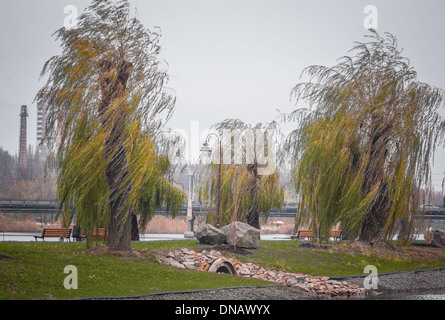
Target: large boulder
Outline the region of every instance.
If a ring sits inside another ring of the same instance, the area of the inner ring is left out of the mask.
[[[437,229],[432,231],[431,232],[431,245],[437,247],[445,247],[445,233],[442,231]]]
[[[196,238],[200,243],[204,244],[215,245],[219,245],[225,243],[226,239],[226,236],[224,232],[210,224],[206,224],[206,225],[200,228],[196,233]]]
[[[232,223],[221,228],[221,230],[225,233],[226,239],[226,243],[232,246],[249,249],[254,249],[259,248],[260,234],[260,230],[253,227],[247,224],[242,222],[237,221]]]

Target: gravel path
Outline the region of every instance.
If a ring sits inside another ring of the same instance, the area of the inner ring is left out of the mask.
[[[434,269],[399,272],[382,273],[378,275],[378,287],[376,291],[382,294],[420,292],[434,291],[439,290],[445,292],[445,268],[438,268]],[[332,279],[345,280],[351,283],[359,285],[362,287],[366,276],[359,275],[361,276],[354,276],[338,278],[333,277]]]
[[[158,293],[128,297],[103,297],[89,298],[91,299],[135,300],[320,300],[320,298],[315,295],[310,294],[300,289],[274,285],[267,286],[230,287],[226,288],[209,289],[175,292]]]
[[[247,300],[320,300],[329,298],[313,295],[298,288],[293,288],[284,286],[271,285],[267,286],[233,287],[227,288],[211,289],[177,292],[171,292],[159,293],[127,297],[98,297],[90,299],[142,300]],[[383,294],[425,292],[438,291],[445,292],[445,268],[437,268],[437,269],[384,273],[379,275],[378,290],[372,290],[375,293]],[[363,287],[364,280],[366,276],[358,275],[359,276],[337,277],[330,278],[349,282]],[[371,291],[367,292],[371,295]]]

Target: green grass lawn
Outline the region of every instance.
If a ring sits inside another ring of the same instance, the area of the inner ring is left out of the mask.
[[[8,255],[13,259],[0,259],[0,300],[17,299],[71,299],[85,297],[110,296],[127,296],[167,291],[177,291],[210,288],[270,284],[258,280],[179,269],[160,264],[145,251],[145,259],[125,258],[116,255],[90,254],[84,243],[59,243],[55,242],[35,243],[0,242],[0,253]],[[445,265],[443,260],[427,263],[423,261],[408,261],[401,259],[382,259],[367,255],[355,255],[297,248],[295,242],[261,242],[261,248],[248,256],[236,256],[239,260],[257,263],[265,267],[310,274],[335,276],[357,274],[363,274],[363,268],[369,264],[375,265],[379,272],[431,268]],[[198,246],[196,241],[170,241],[166,242],[140,242],[132,244],[136,250],[149,249],[170,250],[183,247],[194,249]],[[69,265],[76,266],[78,274],[78,290],[64,288],[64,280],[69,274],[64,273],[64,268]]]
[[[364,274],[364,268],[368,265],[372,265],[376,266],[379,273],[394,271],[402,271],[433,268],[440,267],[445,267],[445,260],[443,259],[432,262],[420,260],[411,260],[400,258],[385,259],[370,255],[352,254],[327,250],[316,250],[297,248],[296,242],[262,242],[261,247],[254,255],[246,256],[235,256],[240,260],[246,262],[250,261],[269,268],[314,275],[339,276]]]
[[[57,243],[53,242],[41,243],[12,243],[0,243],[0,252],[14,258],[0,260],[0,299],[70,299],[84,297],[109,296],[126,296],[167,291],[175,291],[232,286],[261,285],[267,284],[257,280],[179,269],[159,264],[156,260],[147,254],[147,259],[134,259],[110,255],[90,255],[84,243]],[[135,249],[148,248],[170,249],[186,246],[191,248],[196,247],[196,241],[181,241],[176,242],[134,243]],[[64,269],[68,264],[77,267],[78,277],[78,290],[64,288],[64,280],[69,274],[64,274]]]

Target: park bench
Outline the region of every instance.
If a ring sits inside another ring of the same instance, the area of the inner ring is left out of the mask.
[[[91,238],[97,240],[106,238],[105,237],[105,228],[94,228],[92,231]],[[82,239],[86,239],[87,238],[87,234],[82,234],[81,231],[81,226],[75,226],[74,229],[73,234],[73,238],[74,238],[78,241],[82,241]]]
[[[81,241],[86,238],[86,235],[81,233],[82,226],[74,226],[73,228],[72,237],[77,241]]]
[[[291,235],[292,240],[293,239],[308,238],[314,238],[314,232],[311,230],[299,230],[296,235]],[[341,242],[342,236],[342,230],[330,230],[329,232],[329,236],[330,238],[334,238],[334,240],[340,240]]]
[[[297,235],[291,235],[292,240],[293,239],[297,239],[297,240],[301,238],[314,238],[314,234],[313,230],[300,230],[295,234]]]
[[[42,233],[43,234],[34,236],[36,241],[39,237],[40,238],[44,241],[45,237],[46,238],[52,237],[59,238],[63,241],[64,237],[70,240],[71,229],[67,228],[46,228],[44,229],[43,229]]]
[[[94,228],[92,234],[92,239],[104,239],[105,237],[105,228]]]
[[[342,230],[330,230],[329,233],[329,237],[334,238],[334,240],[340,240],[341,242],[342,236]]]

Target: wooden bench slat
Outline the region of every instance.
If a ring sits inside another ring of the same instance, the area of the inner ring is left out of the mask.
[[[342,234],[342,230],[331,230],[329,233],[329,237],[330,237],[341,240]]]
[[[105,237],[105,228],[95,228],[94,230],[93,228],[92,238],[95,239],[104,239]]]
[[[299,230],[295,235],[291,235],[292,240],[293,239],[306,238],[314,238],[314,232],[311,230]],[[342,234],[342,230],[330,230],[329,233],[329,237],[341,240]]]
[[[79,233],[81,231],[77,231],[77,229],[75,235],[73,232],[73,238],[80,240],[88,238],[95,239],[93,240],[104,239],[106,236],[106,231],[104,227],[101,227],[97,228],[97,227],[92,229],[91,233],[87,232],[83,234]]]
[[[293,239],[306,238],[313,238],[314,236],[314,232],[311,230],[299,230],[296,235],[291,235],[292,240]]]
[[[313,231],[309,231],[303,230],[301,231],[299,231],[299,237],[313,237],[314,235]]]
[[[36,242],[38,238],[40,238],[44,240],[45,237],[51,237],[66,238],[70,239],[71,229],[67,228],[46,228],[42,230],[42,234],[37,236],[35,236],[34,235]]]

